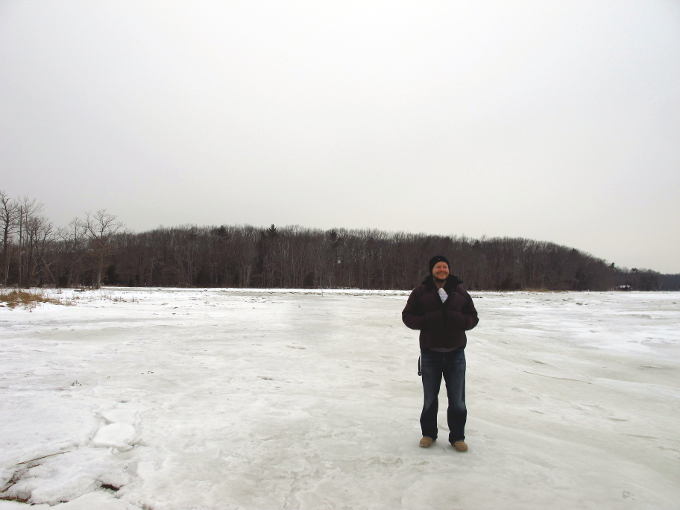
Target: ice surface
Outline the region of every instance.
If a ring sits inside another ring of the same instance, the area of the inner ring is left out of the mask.
[[[482,321],[469,335],[467,354],[468,453],[457,453],[442,440],[429,449],[418,448],[421,389],[416,371],[417,333],[404,327],[399,317],[408,292],[244,290],[108,289],[88,292],[63,291],[58,297],[77,303],[70,307],[47,304],[32,311],[0,308],[0,493],[0,509],[53,508],[58,510],[301,509],[581,509],[668,509],[680,507],[680,376],[680,293],[473,293]],[[445,439],[445,415],[440,411],[440,429]]]

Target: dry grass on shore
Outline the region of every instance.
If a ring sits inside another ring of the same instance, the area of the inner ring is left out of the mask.
[[[73,304],[70,302],[49,297],[42,291],[35,291],[13,290],[8,292],[0,292],[0,307],[7,307],[11,309],[21,306],[28,310],[34,309],[38,304],[45,303],[50,303],[67,306]]]

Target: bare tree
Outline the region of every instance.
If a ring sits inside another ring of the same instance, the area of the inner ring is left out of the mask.
[[[89,239],[89,245],[94,261],[94,270],[93,286],[98,289],[101,285],[101,280],[104,267],[105,259],[113,253],[113,246],[112,239],[117,232],[125,227],[121,222],[117,221],[117,216],[106,212],[106,210],[100,210],[93,214],[89,212],[86,214],[85,225],[86,232]]]
[[[79,274],[81,265],[86,253],[88,235],[85,221],[78,218],[74,218],[67,227],[58,229],[57,235],[60,240],[60,252],[62,260],[63,273],[57,277],[58,286],[70,287]]]
[[[34,215],[28,219],[26,226],[26,240],[25,245],[26,259],[25,268],[26,274],[25,281],[27,286],[44,284],[46,280],[53,280],[50,269],[52,261],[48,254],[48,245],[53,239],[53,225],[46,217]]]
[[[11,236],[17,224],[18,216],[18,204],[7,195],[6,192],[0,190],[0,227],[2,230],[2,256],[1,277],[3,285],[7,285],[9,276],[10,258],[10,246]]]
[[[39,213],[42,212],[44,205],[35,199],[30,199],[25,195],[18,204],[17,212],[18,212],[17,224],[18,242],[17,258],[18,264],[18,272],[17,283],[19,287],[24,286],[31,286],[29,282],[35,237],[37,230],[36,224]]]

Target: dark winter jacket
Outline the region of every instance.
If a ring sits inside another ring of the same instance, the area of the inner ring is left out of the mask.
[[[420,330],[420,348],[465,348],[467,341],[465,331],[475,328],[479,321],[478,316],[471,297],[461,286],[462,281],[454,275],[448,276],[444,289],[449,296],[443,304],[431,274],[417,287],[413,290],[402,313],[402,320],[407,327],[416,330]]]

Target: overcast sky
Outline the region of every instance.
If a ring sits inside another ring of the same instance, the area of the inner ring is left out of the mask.
[[[352,1],[182,1],[0,0],[0,189],[15,197],[26,195],[45,203],[45,213],[59,227],[90,210],[107,209],[136,232],[160,226],[237,224],[361,228],[454,235],[526,237],[572,246],[619,265],[680,273],[680,2],[675,0],[549,1]]]

